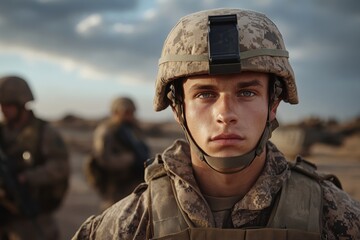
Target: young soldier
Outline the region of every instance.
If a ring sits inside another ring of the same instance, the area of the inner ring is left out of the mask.
[[[63,140],[57,131],[45,121],[37,118],[31,110],[25,104],[35,99],[26,81],[18,76],[7,76],[0,79],[0,103],[4,121],[0,123],[1,170],[0,175],[0,239],[22,240],[27,239],[59,239],[59,231],[53,214],[57,210],[65,196],[68,186],[69,172],[69,165],[68,152]]]
[[[313,165],[299,158],[295,164],[288,163],[281,152],[268,140],[273,129],[277,126],[276,111],[281,100],[294,104],[298,103],[298,99],[293,71],[288,61],[288,53],[285,48],[281,34],[272,21],[262,14],[238,9],[218,9],[194,13],[181,19],[168,36],[165,42],[160,60],[154,105],[157,112],[170,105],[178,122],[184,130],[188,142],[178,140],[147,166],[145,176],[146,183],[142,184],[130,195],[97,217],[90,217],[80,228],[73,239],[263,239],[360,239],[360,205],[341,190],[336,177],[318,175]]]

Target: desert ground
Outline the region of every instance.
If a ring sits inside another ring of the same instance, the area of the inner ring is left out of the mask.
[[[61,232],[61,239],[71,239],[78,228],[89,216],[100,213],[99,207],[100,199],[94,190],[87,184],[83,171],[83,162],[91,151],[92,137],[92,133],[98,121],[93,121],[83,120],[72,116],[53,123],[63,136],[69,148],[72,174],[71,173],[70,186],[61,208],[57,211],[56,216]],[[360,200],[360,133],[358,125],[359,119],[357,121],[356,130],[348,131],[341,144],[337,146],[314,142],[309,149],[306,159],[314,163],[318,166],[319,171],[323,171],[336,174],[341,181],[344,189],[355,199]],[[174,121],[159,123],[142,123],[141,125],[147,134],[146,142],[149,144],[153,154],[161,152],[177,138],[183,138],[183,133]],[[274,134],[272,139],[275,143],[279,137]],[[279,149],[286,151],[286,145]],[[295,156],[288,156],[292,158]]]

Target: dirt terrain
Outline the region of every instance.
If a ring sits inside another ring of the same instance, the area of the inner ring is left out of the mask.
[[[83,221],[93,214],[99,214],[99,198],[86,182],[82,170],[84,160],[91,150],[92,132],[97,122],[95,121],[82,121],[78,119],[71,118],[60,122],[55,122],[54,126],[59,129],[69,147],[71,158],[71,166],[72,172],[70,182],[70,187],[65,200],[62,206],[56,214],[61,231],[62,239],[70,239]],[[355,199],[360,200],[360,131],[347,135],[340,146],[332,146],[321,143],[314,143],[309,150],[307,159],[317,164],[319,170],[336,174],[342,182],[344,189]],[[153,153],[161,152],[165,148],[171,144],[177,138],[184,136],[175,122],[166,122],[164,123],[143,123],[142,127],[146,130],[148,138],[146,140],[149,144]]]

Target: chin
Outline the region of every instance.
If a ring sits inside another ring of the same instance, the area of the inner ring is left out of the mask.
[[[226,147],[222,146],[222,147],[212,149],[209,151],[207,153],[212,156],[217,157],[227,157],[240,156],[245,154],[251,151],[251,149],[245,149],[238,146],[236,147],[232,146]]]

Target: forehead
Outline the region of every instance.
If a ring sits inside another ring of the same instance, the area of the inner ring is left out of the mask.
[[[254,72],[244,72],[242,73],[237,74],[219,75],[204,75],[192,76],[186,79],[184,83],[184,87],[187,86],[189,87],[195,84],[211,84],[225,86],[232,86],[232,85],[240,83],[255,82],[260,83],[257,85],[266,87],[268,86],[268,82],[270,78],[270,75],[266,73]]]

